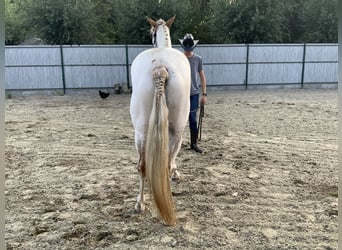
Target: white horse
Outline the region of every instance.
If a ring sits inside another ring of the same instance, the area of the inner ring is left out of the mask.
[[[137,56],[134,60],[131,67],[132,93],[130,108],[131,119],[135,130],[135,143],[139,158],[137,166],[140,176],[140,191],[137,198],[135,209],[140,212],[145,210],[144,197],[144,182],[145,176],[148,181],[155,206],[160,216],[166,225],[176,225],[176,220],[170,184],[170,177],[179,178],[175,160],[180,148],[182,140],[182,133],[187,123],[190,107],[190,66],[188,60],[182,52],[172,48],[169,30],[175,18],[173,17],[166,22],[161,19],[157,21],[148,18],[147,20],[151,25],[152,41],[154,48],[144,51]]]

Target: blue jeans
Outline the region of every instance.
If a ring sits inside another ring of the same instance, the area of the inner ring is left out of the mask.
[[[190,107],[189,120],[189,124],[190,130],[195,132],[198,133],[197,122],[197,112],[199,105],[199,94],[194,95],[190,96]]]

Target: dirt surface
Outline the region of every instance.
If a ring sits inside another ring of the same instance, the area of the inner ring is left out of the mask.
[[[201,155],[189,150],[189,133],[187,127],[184,133],[184,140],[177,162],[184,181],[171,183],[177,214],[178,224],[174,227],[166,227],[158,218],[148,197],[147,202],[147,211],[142,214],[134,213],[134,207],[139,188],[139,176],[136,170],[137,155],[134,146],[134,134],[129,115],[130,94],[112,95],[104,101],[95,94],[82,95],[13,97],[6,100],[6,245],[9,249],[179,249],[337,249],[337,180],[337,90],[286,90],[209,91],[203,124],[202,139],[199,144],[205,152]]]

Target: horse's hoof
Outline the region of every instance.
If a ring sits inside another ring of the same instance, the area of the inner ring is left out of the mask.
[[[177,182],[181,181],[181,175],[180,177],[179,173],[175,174],[171,177],[171,180]]]
[[[143,213],[141,212],[145,211],[145,204],[140,203],[136,203],[135,208],[136,213]]]

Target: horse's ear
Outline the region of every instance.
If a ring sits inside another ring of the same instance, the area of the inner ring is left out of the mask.
[[[148,17],[147,16],[147,21],[151,26],[156,27],[157,25],[157,23],[152,19]]]
[[[172,17],[167,21],[166,22],[167,27],[169,27],[169,29],[172,25],[176,17],[176,15],[175,15]]]

